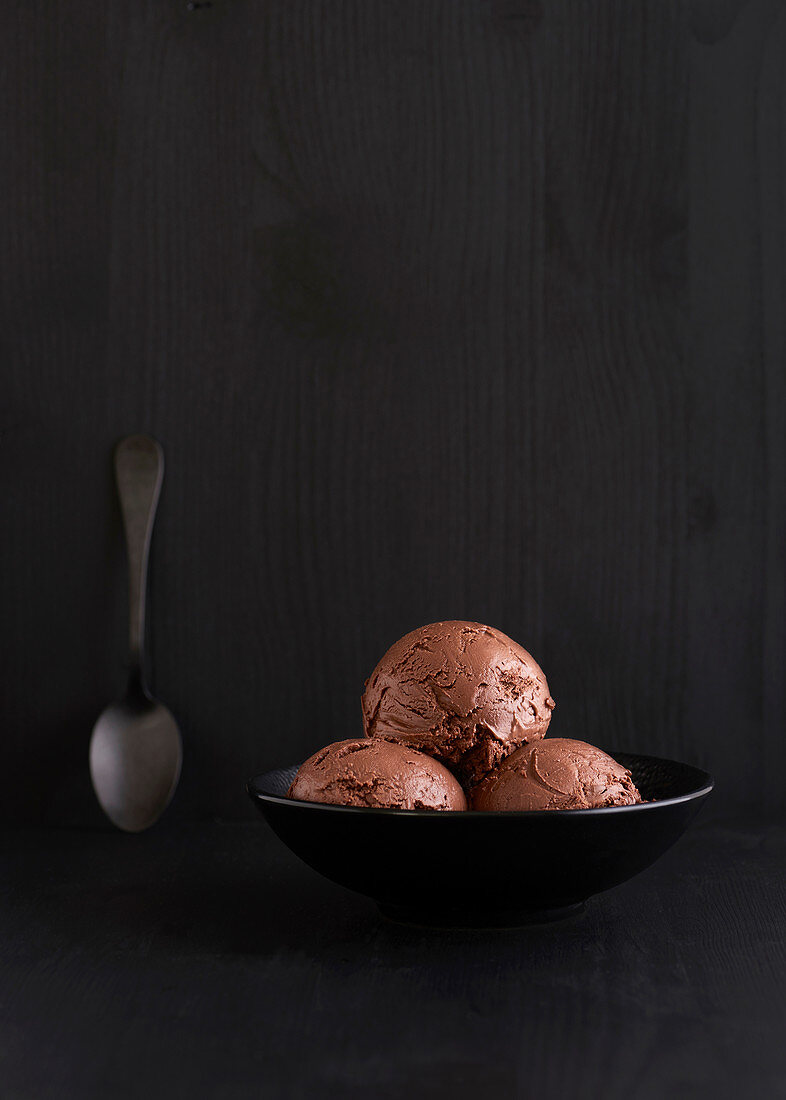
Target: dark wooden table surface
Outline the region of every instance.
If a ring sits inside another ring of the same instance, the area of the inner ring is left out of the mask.
[[[6,1098],[245,1097],[601,1097],[783,1096],[786,1092],[786,950],[786,827],[777,824],[706,822],[697,826],[650,871],[590,904],[584,915],[561,924],[498,932],[433,931],[385,923],[370,903],[322,880],[293,858],[263,824],[161,826],[136,838],[105,831],[9,831],[2,834],[2,900],[0,904],[0,1094]]]

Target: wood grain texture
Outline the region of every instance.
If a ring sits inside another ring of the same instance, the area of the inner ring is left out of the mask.
[[[784,807],[784,740],[775,732],[784,722],[783,670],[786,609],[783,586],[785,457],[782,313],[784,213],[782,187],[784,102],[781,73],[785,46],[782,7],[777,4],[740,4],[724,35],[694,26],[691,111],[691,310],[689,451],[691,526],[689,567],[691,584],[687,627],[690,651],[686,720],[689,729],[702,725],[713,733],[713,766],[755,804]],[[740,751],[741,743],[753,746],[753,752]]]
[[[546,247],[544,413],[548,434],[542,449],[552,457],[542,476],[547,641],[543,658],[559,696],[552,729],[606,745],[646,744],[648,752],[694,757],[702,754],[702,732],[684,725],[684,694],[689,667],[684,624],[689,576],[685,556],[687,542],[686,427],[689,406],[686,375],[688,194],[687,183],[688,37],[683,4],[600,4],[592,19],[577,18],[577,6],[568,2],[553,9],[548,39]]]
[[[85,763],[92,721],[120,684],[125,610],[119,523],[111,482],[111,444],[132,430],[154,433],[166,448],[167,470],[152,551],[151,634],[155,689],[181,721],[187,755],[172,815],[244,816],[246,775],[293,760],[358,728],[362,681],[393,639],[419,623],[453,617],[490,621],[519,639],[542,661],[558,704],[553,730],[612,746],[681,757],[715,771],[724,804],[784,809],[783,757],[785,395],[784,390],[784,23],[780,4],[497,0],[353,0],[328,6],[313,0],[104,3],[20,5],[9,19],[0,74],[14,140],[3,163],[4,398],[0,415],[0,465],[6,511],[1,664],[5,819],[70,823],[98,821]]]
[[[356,1098],[522,1096],[661,1100],[666,1095],[691,1097],[782,1096],[786,1073],[781,1024],[786,1010],[786,954],[781,916],[786,899],[786,837],[783,826],[700,824],[646,874],[590,903],[584,915],[560,924],[492,932],[436,931],[381,922],[372,904],[328,883],[304,868],[262,824],[200,825],[128,837],[105,831],[6,831],[0,855],[5,902],[0,913],[0,1073],[8,1099],[183,1097]]]
[[[786,299],[786,85],[782,60],[786,53],[786,12],[775,8],[762,59],[762,71],[757,93],[757,159],[762,252],[760,278],[762,304],[763,352],[761,370],[764,398],[765,479],[765,592],[763,634],[763,738],[766,779],[762,798],[767,809],[783,807],[786,767],[786,741],[774,732],[786,728],[786,572],[786,506],[786,370],[786,322],[782,305]]]

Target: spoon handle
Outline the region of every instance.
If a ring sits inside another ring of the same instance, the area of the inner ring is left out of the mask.
[[[129,572],[129,659],[132,677],[138,674],[140,686],[144,687],[144,645],[147,573],[150,542],[164,471],[163,450],[157,441],[145,435],[132,435],[121,440],[116,446],[114,456],[115,473],[125,532]]]

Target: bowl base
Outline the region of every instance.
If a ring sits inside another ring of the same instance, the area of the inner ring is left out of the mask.
[[[583,913],[586,902],[579,902],[562,907],[535,910],[513,909],[495,909],[485,910],[463,909],[436,910],[386,903],[378,903],[379,911],[386,919],[398,923],[434,928],[467,929],[514,928],[558,921]]]

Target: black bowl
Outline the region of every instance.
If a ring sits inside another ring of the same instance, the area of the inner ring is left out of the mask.
[[[283,842],[309,866],[334,882],[374,899],[385,916],[409,922],[458,927],[508,926],[557,919],[580,909],[587,898],[624,882],[650,865],[680,837],[712,790],[713,781],[707,773],[689,765],[649,756],[613,753],[631,772],[646,802],[632,806],[566,811],[512,812],[438,812],[358,808],[290,800],[284,797],[298,766],[272,771],[248,781],[249,796]]]

